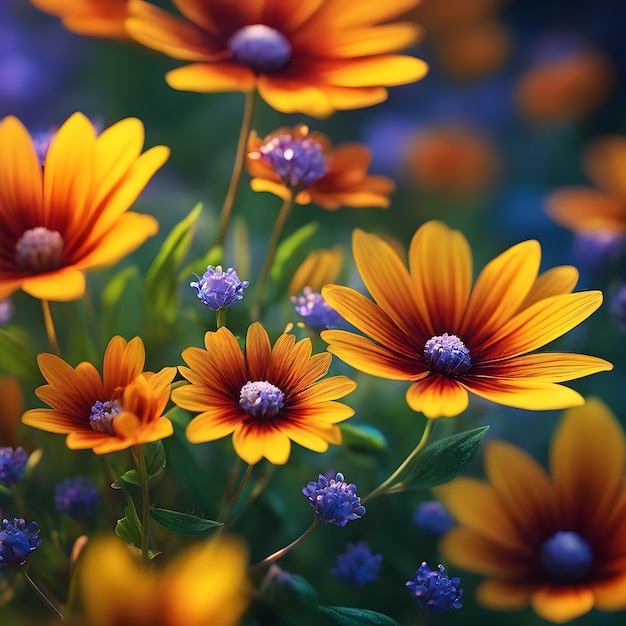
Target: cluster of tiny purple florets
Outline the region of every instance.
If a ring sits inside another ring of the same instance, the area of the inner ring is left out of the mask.
[[[294,306],[295,311],[304,318],[306,325],[313,330],[321,330],[341,327],[345,322],[338,312],[329,305],[320,293],[307,286],[303,290],[301,296],[291,296],[290,300]]]
[[[322,521],[335,524],[341,527],[345,526],[348,522],[362,517],[366,511],[365,507],[361,505],[360,498],[356,494],[356,485],[352,483],[345,483],[343,474],[337,473],[335,477],[330,479],[320,474],[317,482],[311,481],[301,490],[307,498],[314,509],[314,516]]]
[[[22,447],[13,448],[0,446],[0,485],[10,488],[21,480],[24,474],[26,465],[28,459],[28,455]]]
[[[228,306],[244,297],[243,289],[249,287],[249,282],[240,280],[236,272],[236,268],[230,266],[225,272],[220,265],[215,267],[210,264],[202,277],[197,276],[198,280],[190,283],[190,285],[204,305],[215,311]]]
[[[461,579],[457,577],[451,578],[444,574],[445,568],[440,564],[436,570],[431,570],[426,562],[422,562],[414,576],[413,580],[407,582],[406,586],[411,590],[411,595],[418,603],[424,609],[429,613],[435,614],[454,609],[462,608],[461,600],[463,596],[463,590],[459,587]]]
[[[24,519],[20,518],[14,518],[13,523],[5,518],[0,524],[0,569],[15,565],[21,565],[26,562],[31,553],[40,546],[39,530],[38,526],[34,521],[27,525]]]

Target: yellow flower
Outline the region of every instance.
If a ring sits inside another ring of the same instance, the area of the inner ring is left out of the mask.
[[[93,126],[85,116],[77,112],[67,120],[52,139],[43,167],[35,151],[32,139],[20,121],[10,115],[0,122],[0,260],[0,299],[20,289],[39,299],[65,301],[79,299],[85,292],[85,270],[111,265],[133,251],[158,231],[158,222],[154,217],[127,211],[153,175],[169,156],[169,149],[158,145],[141,154],[144,138],[143,124],[138,120],[130,118],[117,123],[97,137]]]
[[[325,135],[318,132],[310,132],[308,127],[301,124],[292,129],[281,128],[262,139],[253,133],[248,143],[247,168],[252,177],[251,186],[254,191],[267,191],[285,199],[295,190],[296,202],[304,205],[312,202],[327,210],[336,210],[343,206],[352,207],[376,207],[387,208],[390,204],[389,196],[395,189],[395,183],[387,177],[367,174],[371,159],[370,149],[360,144],[345,144],[334,149]]]
[[[158,569],[143,565],[123,542],[115,536],[102,536],[88,543],[79,559],[75,575],[74,595],[71,599],[69,615],[66,620],[70,626],[173,626],[238,626],[249,603],[249,586],[246,578],[247,566],[247,551],[239,539],[227,536],[187,547],[162,568]]]
[[[235,451],[246,463],[255,464],[264,457],[274,464],[285,464],[290,456],[291,441],[316,452],[325,452],[331,444],[341,444],[341,434],[336,423],[352,417],[354,411],[349,407],[334,401],[352,392],[357,385],[345,376],[335,376],[319,381],[328,371],[332,355],[324,353],[311,356],[312,344],[308,338],[296,342],[292,334],[282,334],[272,348],[266,331],[260,323],[254,323],[248,328],[245,355],[233,334],[225,326],[205,335],[205,349],[190,347],[182,355],[189,368],[181,367],[180,372],[191,384],[173,389],[172,399],[180,408],[199,413],[188,425],[186,434],[189,441],[196,443],[216,440],[232,434]]]
[[[41,10],[61,18],[65,28],[78,34],[93,36],[121,38],[128,38],[124,24],[127,17],[128,0],[30,0],[32,4]]]
[[[361,108],[382,102],[388,97],[386,87],[414,82],[425,75],[428,67],[422,60],[394,53],[414,43],[419,33],[417,26],[409,23],[387,23],[392,19],[416,5],[419,0],[267,0],[260,2],[249,0],[175,0],[175,4],[185,18],[176,17],[142,0],[130,0],[130,18],[125,26],[131,36],[141,43],[178,59],[192,63],[169,72],[165,79],[174,89],[199,92],[251,91],[255,89],[272,108],[285,113],[301,112],[317,117],[325,117],[337,110]]]
[[[595,291],[572,293],[579,273],[571,266],[556,267],[538,276],[542,250],[537,241],[526,241],[514,246],[488,263],[472,286],[472,258],[468,243],[460,232],[451,230],[436,220],[422,226],[413,236],[409,251],[409,271],[390,246],[376,236],[356,230],[353,235],[353,252],[358,270],[374,301],[347,287],[328,285],[322,289],[322,296],[342,317],[367,336],[339,330],[323,331],[321,336],[329,345],[329,351],[357,369],[382,378],[412,381],[406,396],[409,406],[430,418],[458,415],[467,408],[469,392],[504,405],[535,410],[566,408],[584,403],[583,398],[571,388],[555,384],[613,368],[611,364],[600,358],[576,354],[552,353],[529,354],[577,326],[601,305],[602,293]]]
[[[485,466],[488,482],[462,477],[434,490],[459,524],[445,535],[440,546],[447,562],[488,577],[477,589],[478,602],[488,608],[499,610],[522,609],[530,604],[535,612],[546,620],[561,623],[574,619],[595,608],[605,611],[622,611],[626,609],[626,502],[625,475],[626,443],[623,430],[610,410],[599,399],[589,398],[584,406],[568,410],[562,417],[551,442],[549,474],[527,453],[505,442],[495,441],[488,443],[485,452]]]
[[[343,261],[344,254],[343,247],[336,246],[331,249],[314,250],[310,252],[294,274],[290,282],[288,289],[288,295],[295,295],[301,292],[305,287],[309,287],[314,291],[318,291],[326,284],[333,282],[338,278]]]
[[[117,335],[110,342],[105,353],[102,376],[91,363],[84,362],[73,368],[59,357],[46,353],[38,355],[38,364],[48,384],[36,389],[36,396],[52,408],[31,409],[21,417],[24,424],[49,432],[67,434],[66,445],[71,449],[92,449],[97,454],[104,454],[169,437],[174,432],[170,420],[162,415],[169,399],[171,382],[176,374],[176,367],[165,368],[158,373],[144,372],[145,352],[143,343],[138,336],[128,342]]]

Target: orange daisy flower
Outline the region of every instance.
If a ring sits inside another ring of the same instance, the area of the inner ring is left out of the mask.
[[[415,82],[425,75],[428,66],[422,60],[393,53],[415,43],[420,29],[413,23],[385,23],[416,5],[419,0],[306,0],[212,0],[173,0],[185,19],[172,15],[142,0],[130,0],[130,18],[125,26],[131,36],[141,43],[175,58],[194,63],[171,71],[166,76],[167,83],[175,89],[198,92],[257,91],[272,108],[285,113],[301,112],[317,117],[326,117],[336,110],[361,108],[382,102],[388,97],[385,87]]]
[[[171,435],[174,431],[170,420],[162,415],[169,399],[170,385],[176,374],[176,367],[165,368],[158,373],[144,372],[145,352],[142,340],[137,336],[129,342],[117,335],[110,342],[105,352],[102,376],[91,363],[82,362],[75,369],[54,354],[44,353],[38,356],[39,367],[48,384],[40,387],[35,392],[37,397],[52,408],[31,409],[22,416],[22,423],[48,432],[67,434],[66,444],[69,449],[92,449],[97,454],[104,454],[159,440]]]
[[[547,214],[559,225],[578,234],[602,236],[619,236],[626,233],[626,183],[623,175],[626,170],[626,137],[618,135],[608,135],[596,139],[589,144],[583,154],[582,164],[584,172],[596,187],[586,186],[567,187],[556,191],[549,195],[546,202]]]
[[[132,252],[158,231],[158,222],[154,217],[127,211],[155,172],[168,158],[170,149],[158,145],[141,154],[144,137],[143,125],[139,120],[130,118],[117,123],[97,137],[92,123],[78,112],[67,120],[52,139],[43,167],[34,147],[33,140],[19,120],[11,115],[0,122],[0,299],[20,289],[39,299],[66,301],[81,298],[86,288],[84,270],[110,265]]]
[[[248,143],[247,168],[252,177],[251,186],[254,191],[268,191],[286,200],[295,191],[297,203],[304,205],[313,202],[326,210],[338,210],[341,206],[356,207],[376,207],[387,208],[390,204],[389,196],[395,189],[395,183],[387,177],[368,175],[367,171],[371,161],[371,155],[368,148],[360,144],[346,144],[334,149],[325,134],[310,131],[306,125],[297,125],[294,129],[280,128],[263,139],[252,133]]]
[[[205,335],[205,349],[190,347],[182,355],[189,368],[179,367],[180,372],[191,384],[173,389],[172,399],[180,408],[199,413],[188,425],[186,433],[189,442],[198,443],[220,439],[232,433],[235,451],[246,463],[255,464],[264,457],[274,464],[285,464],[290,456],[291,441],[316,452],[325,452],[331,444],[341,444],[341,432],[336,424],[352,416],[354,412],[350,407],[334,401],[353,391],[357,385],[346,376],[335,376],[319,381],[328,371],[332,357],[328,352],[311,356],[312,344],[308,338],[295,342],[294,335],[283,333],[272,348],[266,331],[260,323],[253,323],[247,331],[245,355],[233,334],[225,326]]]
[[[41,10],[61,18],[64,27],[73,32],[84,35],[104,37],[123,38],[128,38],[124,24],[127,17],[128,0],[30,0],[32,4]]]
[[[488,482],[467,478],[459,478],[434,490],[459,524],[442,539],[440,546],[447,562],[488,577],[477,589],[477,601],[488,608],[498,610],[522,609],[530,604],[535,612],[546,620],[561,623],[574,619],[595,608],[605,611],[622,611],[626,609],[626,501],[625,474],[626,442],[622,428],[610,410],[598,399],[590,398],[584,407],[571,409],[563,415],[551,442],[550,457],[550,476],[529,454],[501,440],[488,443],[485,450],[485,466]]]
[[[557,353],[529,354],[575,327],[601,305],[603,295],[597,291],[571,293],[578,279],[577,269],[567,266],[554,268],[538,276],[542,250],[537,241],[526,241],[514,246],[487,264],[472,287],[472,258],[468,243],[460,232],[451,230],[438,221],[431,221],[419,228],[410,242],[408,271],[395,251],[379,237],[356,230],[353,235],[353,253],[359,273],[375,302],[347,287],[329,285],[322,289],[323,298],[346,320],[367,336],[336,330],[323,331],[320,336],[329,344],[329,351],[357,369],[382,378],[412,381],[405,397],[409,406],[429,418],[458,415],[468,407],[468,392],[504,405],[533,410],[557,409],[583,404],[583,398],[572,389],[555,384],[613,368],[606,360],[584,355]]]

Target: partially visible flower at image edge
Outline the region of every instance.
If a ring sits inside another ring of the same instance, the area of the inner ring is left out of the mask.
[[[366,541],[360,541],[355,543],[348,543],[344,552],[337,556],[336,566],[330,571],[337,579],[356,587],[360,587],[370,582],[376,581],[379,576],[379,572],[383,558],[383,554],[374,554]]]
[[[190,285],[202,303],[210,309],[215,311],[228,306],[237,301],[243,299],[244,295],[243,290],[249,286],[249,282],[240,280],[234,267],[230,267],[224,272],[221,265],[215,266],[209,265],[202,277],[196,276],[198,280],[190,283]]]
[[[443,501],[459,524],[443,536],[439,546],[446,560],[460,568],[487,577],[476,589],[476,598],[479,604],[491,610],[511,611],[531,607],[541,618],[557,623],[567,622],[587,613],[593,608],[603,611],[626,611],[626,495],[625,480],[626,438],[618,420],[601,400],[590,397],[584,406],[572,408],[563,413],[551,439],[548,472],[525,451],[504,441],[490,440],[484,449],[484,464],[487,481],[462,477],[434,489],[435,495]]]
[[[602,358],[570,353],[530,353],[575,328],[602,304],[602,292],[596,291],[572,292],[578,280],[578,270],[570,266],[555,267],[539,275],[541,248],[537,241],[531,240],[515,245],[488,263],[472,285],[472,257],[468,242],[462,234],[437,221],[430,221],[418,229],[410,243],[408,271],[397,253],[380,238],[357,229],[353,232],[353,252],[357,268],[374,301],[350,288],[329,284],[321,290],[325,300],[348,322],[365,335],[339,330],[323,330],[320,337],[329,344],[328,350],[354,368],[381,378],[411,381],[405,398],[410,408],[432,418],[457,416],[468,407],[469,392],[498,404],[531,410],[551,410],[584,404],[584,398],[574,390],[558,383],[613,369],[612,364]]]
[[[158,231],[159,223],[153,216],[127,211],[150,179],[169,157],[169,149],[158,145],[143,153],[144,129],[141,120],[129,118],[116,123],[97,136],[93,125],[82,113],[74,113],[60,128],[52,140],[42,167],[30,135],[17,118],[9,116],[0,121],[0,248],[5,253],[0,259],[0,300],[20,289],[40,300],[67,301],[80,299],[86,290],[85,270],[112,265],[135,250]]]
[[[272,347],[267,332],[260,323],[252,323],[247,332],[244,353],[232,332],[224,327],[205,333],[205,349],[190,347],[181,354],[188,367],[179,367],[179,371],[190,384],[180,386],[172,391],[172,401],[180,407],[197,414],[186,428],[187,439],[194,444],[216,440],[232,434],[236,454],[249,464],[257,463],[264,457],[274,464],[281,465],[287,462],[291,451],[291,441],[316,452],[325,452],[331,444],[341,444],[341,433],[336,423],[353,416],[354,409],[334,401],[355,390],[356,384],[346,376],[334,376],[321,380],[328,372],[332,357],[328,352],[312,355],[312,341],[306,338],[296,342],[293,334],[282,333]]]
[[[191,64],[167,72],[166,79],[171,88],[186,91],[203,92],[256,91],[272,108],[284,113],[302,113],[321,118],[329,116],[337,110],[356,109],[380,103],[388,97],[386,87],[411,83],[423,78],[429,68],[424,61],[410,56],[392,54],[415,43],[420,33],[418,26],[407,22],[386,23],[416,5],[419,0],[389,0],[383,3],[372,0],[331,0],[304,3],[300,0],[270,0],[260,3],[244,0],[214,3],[196,0],[175,3],[185,17],[179,18],[143,0],[130,0],[126,27],[131,36],[144,45]]]
[[[137,336],[129,342],[117,335],[109,343],[104,355],[102,376],[92,363],[83,362],[74,368],[57,356],[46,353],[38,355],[39,368],[48,383],[35,390],[37,397],[51,407],[30,409],[22,416],[22,423],[48,432],[66,434],[66,446],[71,449],[91,449],[98,455],[125,449],[131,446],[157,441],[173,434],[173,424],[163,414],[170,395],[170,385],[176,374],[176,367],[167,367],[156,373],[144,372],[145,352],[142,340]]]
[[[121,39],[128,38],[125,28],[125,21],[128,15],[128,0],[29,0],[32,4],[41,10],[61,18],[64,27],[71,31],[82,35],[117,38]]]
[[[280,128],[262,139],[252,132],[248,143],[247,168],[252,177],[251,188],[258,192],[269,192],[286,200],[294,191],[296,203],[304,205],[314,203],[324,209],[335,211],[343,206],[352,208],[373,207],[388,208],[390,204],[389,195],[396,189],[395,182],[384,176],[367,174],[372,159],[368,147],[357,143],[343,144],[334,149],[327,136],[318,132],[310,132],[307,126],[301,124],[291,128]]]
[[[450,578],[446,575],[444,566],[440,564],[436,570],[431,570],[426,562],[422,562],[411,581],[407,581],[406,585],[411,591],[411,595],[423,609],[432,614],[436,614],[451,610],[463,608],[461,602],[464,593],[460,586],[461,581],[459,577]]]
[[[342,527],[352,520],[359,519],[365,514],[366,510],[356,492],[356,484],[345,482],[343,474],[337,473],[334,478],[329,479],[325,476],[320,474],[317,482],[311,481],[302,489],[302,493],[306,496],[309,502],[314,509],[314,515],[316,519]]]
[[[0,524],[0,570],[10,566],[23,565],[34,551],[40,546],[39,528],[36,522],[32,522],[27,525],[24,519],[15,517],[12,523],[6,518]]]

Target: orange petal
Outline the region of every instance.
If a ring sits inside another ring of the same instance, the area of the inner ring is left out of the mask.
[[[318,118],[325,118],[331,115],[335,110],[328,95],[317,83],[312,84],[302,81],[285,79],[278,75],[264,75],[258,77],[257,88],[260,96],[273,108],[283,113],[303,113]]]
[[[626,572],[619,575],[599,582],[595,582],[591,585],[595,596],[595,604],[596,608],[602,611],[622,611],[626,609]]]
[[[508,611],[525,608],[529,605],[531,596],[537,585],[536,583],[519,581],[510,581],[494,579],[483,581],[476,590],[476,599],[479,604],[489,609],[493,610]]]
[[[422,413],[428,418],[453,417],[460,414],[467,408],[469,400],[466,389],[456,381],[437,374],[432,374],[426,378],[413,383],[409,388],[406,394],[406,400],[411,409]]]
[[[255,88],[256,78],[253,71],[244,66],[226,62],[217,63],[201,63],[188,65],[169,71],[166,75],[166,82],[174,89],[201,93],[228,92],[248,92]]]
[[[253,178],[250,182],[251,189],[256,192],[269,192],[286,201],[291,196],[292,192],[281,182],[260,178]]]
[[[531,599],[532,608],[542,618],[555,623],[564,623],[588,613],[594,607],[594,595],[592,590],[587,587],[580,586],[562,587],[552,587],[546,585],[533,593]]]
[[[82,297],[85,293],[86,285],[84,273],[74,267],[66,267],[55,271],[28,277],[23,279],[22,286],[23,291],[40,300],[59,301],[67,301],[76,300]]]
[[[233,445],[237,454],[248,464],[255,464],[264,457],[271,463],[277,465],[284,465],[289,458],[291,449],[290,439],[280,431],[272,427],[262,427],[254,424],[249,427],[242,425],[233,433]]]
[[[383,87],[378,86],[366,87],[344,87],[333,85],[324,85],[323,92],[329,100],[333,108],[339,110],[349,110],[359,108],[368,107],[385,101],[388,97],[388,91]]]
[[[237,407],[216,406],[214,407],[209,407],[202,413],[191,420],[186,429],[186,437],[192,443],[199,443],[218,440],[231,434],[239,425],[243,418],[242,411]],[[183,389],[175,389],[172,393],[173,401],[183,408],[185,408],[184,398],[175,394]]]
[[[605,135],[595,139],[585,148],[583,156],[583,167],[589,178],[597,186],[619,198],[626,199],[626,181],[623,174],[626,169],[626,137],[619,135]]]
[[[333,376],[311,386],[299,392],[293,402],[293,406],[297,406],[305,404],[332,401],[343,397],[356,389],[357,384],[352,380],[345,376]]]
[[[357,28],[329,33],[324,45],[324,54],[332,58],[348,58],[382,54],[406,48],[418,40],[420,33],[420,27],[413,23],[394,23],[362,28]]]
[[[272,351],[272,347],[267,332],[260,323],[256,322],[249,326],[246,337],[246,346],[245,350],[246,368],[252,381],[264,380],[270,365]]]
[[[540,275],[535,282],[525,300],[520,306],[520,310],[524,309],[544,298],[570,293],[573,291],[578,281],[579,275],[578,270],[572,266],[558,266],[550,269]]]

